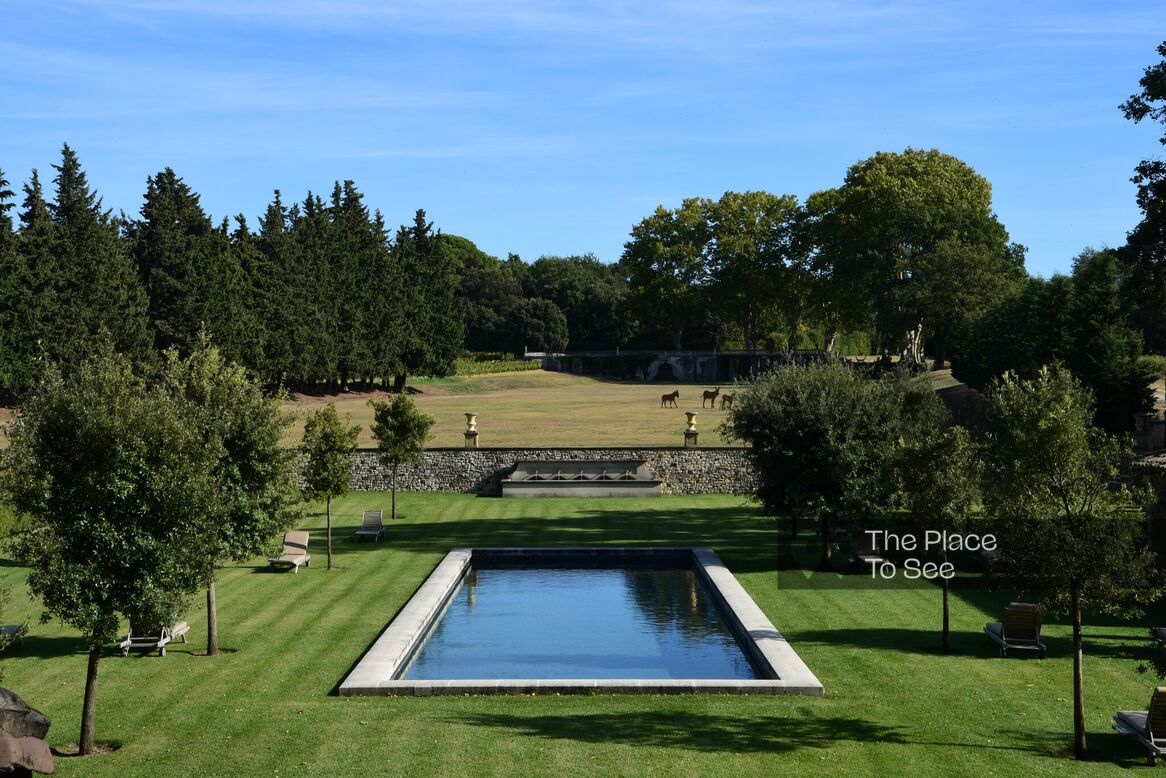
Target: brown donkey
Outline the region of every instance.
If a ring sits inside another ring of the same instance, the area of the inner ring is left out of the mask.
[[[704,391],[702,394],[702,408],[705,408],[705,402],[709,402],[711,403],[710,407],[715,409],[717,398],[720,393],[719,387],[718,387],[711,391]]]
[[[726,393],[721,396],[721,410],[730,409],[732,408],[734,397],[734,395]]]
[[[666,394],[661,396],[661,403],[660,407],[677,407],[676,401],[680,395],[679,390],[675,390],[672,394]]]

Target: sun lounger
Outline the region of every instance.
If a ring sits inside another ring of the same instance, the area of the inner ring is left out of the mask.
[[[310,556],[307,552],[309,533],[305,531],[292,531],[285,534],[283,544],[282,554],[268,560],[270,565],[292,567],[297,574],[300,565],[310,566]]]
[[[126,638],[119,645],[123,657],[128,655],[131,650],[142,650],[148,653],[157,648],[161,656],[165,656],[166,645],[180,637],[185,644],[189,625],[184,621],[180,621],[170,627],[142,627],[138,625],[132,625]]]
[[[356,531],[355,536],[356,540],[366,537],[370,537],[379,542],[380,537],[384,534],[385,530],[383,524],[383,510],[364,510],[362,518],[362,525],[360,529]]]
[[[1040,658],[1044,658],[1046,654],[1046,647],[1040,636],[1042,613],[1039,605],[1028,603],[1012,603],[1006,608],[1003,623],[986,623],[984,633],[999,646],[1001,657],[1006,657],[1008,649],[1036,650]]]
[[[1166,747],[1166,687],[1158,687],[1153,691],[1148,711],[1118,711],[1113,718],[1113,727],[1117,732],[1134,737],[1147,749],[1149,765],[1153,766]]]

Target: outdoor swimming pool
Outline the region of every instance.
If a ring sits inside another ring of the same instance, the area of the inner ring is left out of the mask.
[[[583,568],[578,561],[534,567],[519,561],[512,566],[488,559],[474,565],[467,573],[442,617],[401,677],[418,680],[484,678],[516,679],[585,678],[688,678],[753,679],[759,677],[701,581],[692,569],[663,568],[643,561],[619,566],[610,558]]]
[[[338,687],[341,695],[577,693],[682,693],[709,692],[822,695],[823,686],[710,548],[495,548],[455,549],[448,554]]]

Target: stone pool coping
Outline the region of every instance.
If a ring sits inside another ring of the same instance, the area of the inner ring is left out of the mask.
[[[678,694],[699,693],[823,695],[822,684],[773,625],[711,548],[641,547],[461,548],[450,551],[338,687],[340,696],[418,696],[484,694]],[[394,677],[407,667],[415,652],[423,645],[432,625],[440,618],[474,558],[514,559],[534,557],[549,558],[635,557],[662,560],[691,561],[695,571],[702,578],[761,678],[744,680],[722,679],[491,679],[399,680]]]

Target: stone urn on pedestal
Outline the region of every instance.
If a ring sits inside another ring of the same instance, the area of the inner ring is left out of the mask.
[[[685,412],[687,419],[687,427],[684,432],[684,443],[685,447],[698,447],[698,432],[696,429],[696,418],[698,414],[695,412]]]
[[[470,449],[477,448],[477,442],[478,432],[476,428],[477,415],[474,413],[466,412],[465,414],[467,427],[464,433],[465,441],[465,448]]]

